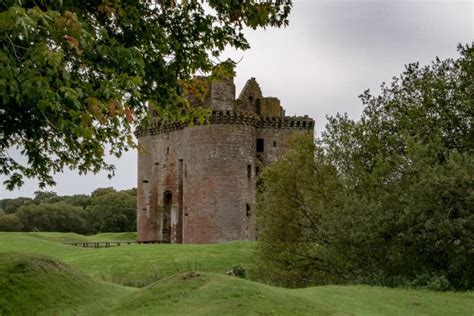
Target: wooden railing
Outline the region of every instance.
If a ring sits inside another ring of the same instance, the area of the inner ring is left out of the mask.
[[[82,241],[64,242],[64,244],[78,247],[89,248],[101,248],[105,247],[106,248],[120,246],[121,244],[125,244],[129,245],[137,243],[137,241],[131,240],[127,240],[123,241],[90,241],[86,242]]]
[[[86,248],[105,248],[121,246],[121,244],[131,245],[132,244],[142,244],[154,243],[152,244],[159,243],[168,243],[170,242],[162,241],[157,241],[139,242],[135,240],[121,240],[117,241],[79,241],[63,242],[63,244]]]

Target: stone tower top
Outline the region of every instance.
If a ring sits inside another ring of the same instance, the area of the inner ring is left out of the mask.
[[[248,80],[237,98],[236,97],[236,88],[234,82],[234,78],[223,80],[216,80],[210,81],[209,77],[201,77],[199,78],[208,81],[206,97],[204,100],[200,100],[189,94],[188,98],[194,106],[210,107],[214,111],[238,111],[247,112],[264,117],[269,117],[284,118],[285,112],[281,106],[279,98],[273,97],[264,97],[260,87],[255,78],[253,77]]]
[[[232,79],[222,80],[217,81],[217,80],[212,81],[210,85],[210,105],[213,110],[233,110],[235,101],[235,86],[233,78]]]
[[[263,97],[261,89],[259,85],[253,76],[252,78],[248,80],[236,101],[236,109],[239,110],[251,112],[261,116],[268,117],[278,117],[283,118],[285,113],[283,109],[280,104],[280,100],[275,97]]]

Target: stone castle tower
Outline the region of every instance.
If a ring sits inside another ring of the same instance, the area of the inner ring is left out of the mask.
[[[177,123],[173,124],[162,124],[157,118],[148,128],[137,131],[138,144],[143,148],[138,154],[137,213],[138,242],[213,243],[234,240],[256,240],[256,218],[254,208],[257,178],[262,168],[280,157],[284,151],[290,136],[296,133],[313,133],[314,121],[308,117],[287,117],[277,98],[271,97],[263,97],[261,90],[255,78],[250,78],[236,100],[233,79],[210,83],[209,97],[204,106],[210,107],[212,111],[209,124],[189,126]]]

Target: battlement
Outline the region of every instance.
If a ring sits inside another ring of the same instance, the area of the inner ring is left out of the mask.
[[[310,118],[306,115],[302,117],[300,116],[287,116],[283,117],[271,116],[262,116],[251,112],[241,111],[223,111],[213,110],[209,118],[208,124],[226,124],[245,125],[252,126],[256,128],[271,129],[284,129],[307,130],[314,130],[314,120]],[[140,137],[150,135],[155,135],[183,129],[189,125],[185,123],[165,123],[155,119],[147,128],[137,129],[135,136]],[[195,120],[194,125],[207,125],[205,124],[199,124],[197,120]]]
[[[207,99],[200,101],[196,100],[192,94],[187,97],[194,106],[209,107],[212,111],[208,121],[209,124],[236,124],[253,126],[257,128],[302,129],[305,130],[314,129],[314,120],[307,116],[301,117],[293,117],[285,116],[285,112],[279,99],[275,97],[264,97],[260,87],[255,78],[251,77],[246,83],[236,100],[235,95],[235,86],[233,78],[224,80],[220,80],[208,81],[208,88]],[[185,128],[187,124],[178,122],[170,123],[165,123],[158,118],[154,117],[151,124],[146,128],[138,128],[134,134],[138,137],[148,135],[155,135]],[[210,80],[209,77],[200,77],[201,80]],[[193,125],[199,125],[196,119]]]

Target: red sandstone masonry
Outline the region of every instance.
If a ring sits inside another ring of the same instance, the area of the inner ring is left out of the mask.
[[[255,212],[254,207],[256,191],[256,169],[277,160],[284,152],[289,137],[296,133],[313,133],[314,121],[307,117],[283,117],[284,112],[276,98],[263,98],[259,87],[255,80],[251,78],[231,109],[231,100],[235,100],[235,88],[232,81],[211,85],[212,90],[210,104],[213,110],[209,125],[197,125],[190,127],[178,123],[164,124],[157,119],[147,128],[136,131],[139,144],[143,149],[138,153],[137,228],[137,241],[142,242],[166,241],[168,232],[163,226],[165,222],[163,218],[170,213],[171,223],[170,242],[197,243],[212,243],[243,239],[256,240]],[[263,139],[263,153],[257,153],[257,139]],[[166,201],[165,194],[172,199],[170,207],[163,205]]]

